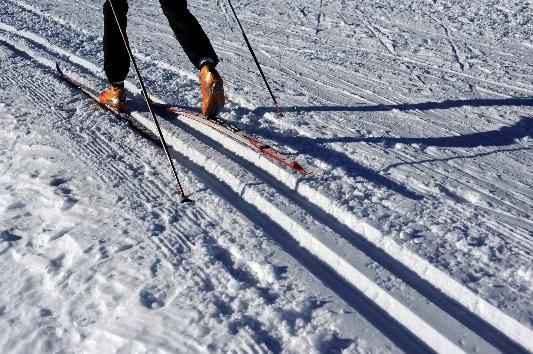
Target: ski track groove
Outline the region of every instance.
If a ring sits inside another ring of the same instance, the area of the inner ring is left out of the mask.
[[[447,26],[446,26],[441,22],[437,21],[433,16],[429,15],[427,16],[430,18],[441,27],[442,27],[445,33],[446,38],[452,50],[453,55],[455,60],[459,66],[461,70],[461,72],[465,72],[465,63],[461,59],[459,54],[459,50],[458,50],[453,38],[451,37],[450,32]]]
[[[506,92],[510,89],[517,92],[532,94],[533,92],[533,86],[525,84],[516,85],[502,80],[500,82],[485,78],[459,72],[454,70],[439,66],[433,63],[424,62],[420,60],[393,55],[389,53],[377,52],[372,51],[366,48],[357,48],[357,50],[377,58],[375,59],[366,58],[365,61],[370,62],[375,62],[375,66],[381,70],[384,70],[383,63],[384,58],[399,62],[404,64],[406,63],[415,64],[422,68],[428,68],[440,73],[451,74],[460,77],[466,78],[472,81],[486,83],[492,86],[507,89]],[[336,43],[332,48],[332,49],[340,47],[347,49],[351,48],[344,43]],[[391,63],[391,68],[394,68],[395,63]],[[444,62],[441,64],[445,64],[448,62]],[[395,70],[391,69],[392,73]]]
[[[525,92],[532,93],[533,91],[533,86],[524,85],[524,87],[518,86],[514,86],[509,83],[501,83],[497,81],[481,78],[463,73],[444,68],[438,67],[437,65],[418,61],[411,59],[400,57],[394,54],[378,52],[373,52],[365,48],[358,48],[358,50],[377,56],[383,56],[404,62],[419,64],[424,67],[428,66],[435,70],[467,77],[472,80],[487,82],[497,86],[508,88],[513,88],[520,91],[528,90]],[[334,37],[328,39],[331,43],[332,50],[334,50],[340,46],[346,48],[353,48],[343,42],[337,40],[336,42]],[[376,66],[381,68],[383,60],[376,60]],[[310,37],[307,42],[312,41],[312,35],[307,35]],[[295,45],[288,48],[298,48],[299,46]],[[261,37],[255,38],[260,41]],[[262,26],[267,27],[263,23]],[[294,33],[298,33],[297,29]],[[442,63],[445,64],[444,60]]]
[[[458,185],[465,187],[466,191],[472,189],[479,193],[496,205],[500,205],[505,211],[513,210],[524,217],[527,217],[527,211],[517,207],[511,202],[500,199],[495,199],[488,190],[493,189],[497,189],[497,185],[489,183],[486,179],[481,179],[466,170],[463,166],[457,165],[452,162],[451,166],[456,168],[452,175],[458,175],[461,177],[453,177],[434,168],[425,167],[421,164],[415,164],[410,166],[420,170],[424,175],[438,174],[442,177],[442,181],[451,180]],[[405,162],[413,162],[412,156],[398,151],[397,154],[403,157]],[[428,160],[439,158],[441,156],[432,155],[428,155]],[[503,208],[502,206],[506,206],[508,208]],[[470,181],[468,182],[462,182],[464,181]]]
[[[478,178],[479,174],[476,177],[475,171],[473,172],[468,169],[463,169],[465,177],[469,178],[472,184],[466,184],[467,187],[472,188],[481,194],[492,203],[499,206],[505,211],[511,214],[513,210],[522,217],[527,218],[528,216],[528,208],[525,202],[519,197],[527,197],[527,195],[521,195],[517,193],[509,193],[505,191],[508,194],[505,199],[497,198],[493,197],[489,190],[499,188],[500,186],[489,180],[487,178],[483,179]],[[456,167],[457,171],[461,171],[461,166],[455,162],[451,162],[452,166]],[[463,178],[459,178],[455,180],[458,182]],[[516,205],[517,202],[523,205]],[[502,206],[508,207],[506,209]],[[475,186],[481,186],[479,187],[473,187]]]
[[[331,45],[332,49],[339,46],[339,45],[348,47],[348,45],[342,41],[338,40],[334,37],[329,38],[329,40],[332,44]],[[292,29],[292,32],[301,36],[305,36],[301,29],[296,27]],[[446,36],[438,33],[431,32],[427,35],[431,38],[435,36],[438,36],[446,39]],[[312,38],[310,34],[307,34],[309,38],[305,38],[304,41],[308,43]],[[391,54],[379,53],[372,53],[374,54],[381,55],[385,54],[387,56],[391,56]],[[287,27],[291,28],[289,24],[284,23],[282,27]],[[416,31],[416,28],[408,27],[408,29],[412,31]],[[289,48],[300,48],[300,46],[294,45]],[[264,27],[268,27],[268,24],[260,24]],[[491,82],[496,85],[500,84],[496,81]],[[357,48],[360,50],[364,50],[367,48]],[[457,72],[455,73],[460,75],[463,73]],[[528,86],[530,90],[533,88],[532,86]],[[441,61],[442,64],[446,63],[445,61]],[[376,61],[377,65],[380,61]],[[528,88],[526,87],[520,88],[521,89]],[[441,68],[435,68],[439,70]],[[254,21],[253,19],[249,21]],[[258,38],[259,40],[262,38]],[[492,49],[494,48],[488,47]],[[478,44],[478,42],[475,43]],[[434,57],[437,58],[437,56]],[[516,87],[519,88],[519,86]]]
[[[447,174],[442,172],[428,167],[426,168],[421,164],[411,165],[411,166],[425,175],[432,175],[441,185],[445,185],[444,181],[448,181],[453,180],[457,186],[464,186],[464,190],[473,190],[482,195],[484,199],[488,200],[495,205],[504,205],[508,206],[526,217],[528,214],[527,210],[523,210],[516,208],[514,208],[512,204],[502,201],[502,199],[495,199],[487,189],[482,189],[477,185],[483,185],[484,180],[477,180],[476,183],[468,184],[461,181],[467,178],[453,178],[458,172]],[[498,228],[494,228],[495,233],[501,238],[504,239],[512,245],[514,250],[530,258],[533,253],[533,241],[526,237],[527,238],[520,237],[520,235],[516,235],[516,238],[509,239],[506,235],[507,233],[498,232]],[[467,210],[461,203],[456,203],[448,198],[444,198],[448,200],[448,205],[458,212],[463,212]],[[500,214],[496,214],[492,216],[486,215],[484,217],[486,222],[491,222],[496,225],[500,224],[497,219],[502,215]],[[476,176],[469,175],[472,179]],[[437,179],[436,173],[441,179]],[[487,212],[491,210],[483,208]],[[527,231],[531,232],[531,229],[523,231]],[[440,197],[443,198],[442,194]]]
[[[315,35],[318,36],[321,30],[321,22],[323,15],[323,0],[319,0],[319,7],[317,13],[316,18]]]
[[[511,217],[513,214],[506,214],[492,213],[492,209],[478,206],[484,210],[484,218],[497,236],[510,243],[515,251],[521,254],[526,258],[530,258],[533,253],[533,242],[528,236],[531,231],[531,227],[522,231],[513,228],[514,237],[510,239],[507,235],[509,230],[503,230],[497,226],[502,224],[497,220],[502,217]],[[468,180],[468,178],[453,178],[458,172],[456,171],[452,174],[445,174],[438,170],[423,166],[423,164],[415,164],[410,167],[419,170],[424,175],[432,175],[440,185],[445,185],[444,181],[453,180],[458,187],[462,186],[464,190],[474,190],[495,205],[499,205],[503,210],[502,204],[513,207],[513,205],[505,202],[500,199],[495,199],[488,190],[497,186],[491,186],[485,187],[484,180],[478,180],[471,184],[463,183],[462,180]],[[455,202],[448,197],[441,195],[440,197],[448,200],[448,205],[453,209],[449,211],[450,215],[455,211],[464,213],[467,209],[460,203]],[[519,213],[523,213],[525,218],[529,211],[520,209],[514,208]],[[411,158],[410,154],[404,156],[408,162]],[[473,179],[476,176],[464,173]],[[476,186],[484,186],[483,190]],[[458,165],[458,171],[462,169]],[[436,175],[437,173],[440,179]]]
[[[122,170],[118,169],[115,168],[114,171],[121,177],[127,180],[129,176],[127,172],[127,171]],[[158,196],[157,195],[151,193],[154,193],[154,191],[146,191],[142,190],[142,191],[148,199],[153,199]],[[105,146],[103,146],[101,151],[105,151]],[[94,155],[98,155],[98,151],[95,152]],[[112,166],[107,166],[111,169],[113,169]],[[131,186],[131,188],[135,188],[137,186]],[[37,97],[39,97],[39,94],[36,94]]]
[[[128,163],[124,164],[124,168],[119,168],[113,163],[101,164],[101,157],[107,154],[115,154],[117,150],[117,146],[107,142],[103,136],[98,132],[91,144],[80,144],[76,137],[75,133],[68,129],[64,129],[62,133],[67,133],[72,143],[82,150],[90,160],[88,163],[96,169],[106,171],[101,175],[110,176],[114,176],[115,181],[118,178],[127,181],[131,181],[127,172]],[[152,238],[151,239],[167,256],[171,261],[178,254],[176,251],[176,245],[171,244],[171,240],[177,243],[181,251],[191,249],[193,244],[178,230],[171,230],[167,236]],[[126,183],[120,185],[119,189],[126,191],[130,194],[136,190],[141,192],[138,199],[140,201],[148,200],[152,202],[160,196],[152,195],[144,191],[144,186],[151,183]],[[33,82],[22,80],[23,87],[32,87],[28,90],[31,102],[43,109],[47,108],[46,104],[38,98],[40,96],[33,93],[37,90],[50,90],[51,94],[50,85],[34,85]],[[217,276],[213,277],[213,274],[204,269],[196,269],[196,273],[201,279],[200,283],[217,280]],[[197,345],[186,338],[181,337],[174,340],[178,342],[182,342],[185,347],[194,347]],[[221,278],[217,283],[226,283],[231,277],[229,272],[217,275]],[[122,150],[126,150],[124,155],[136,156],[134,149],[127,152],[127,148],[121,147]],[[65,118],[60,114],[56,114],[58,119]],[[253,348],[254,344],[252,340],[248,347]],[[49,113],[53,114],[56,112],[52,111]],[[102,114],[96,114],[97,117]],[[91,148],[82,148],[91,146]],[[163,210],[167,212],[171,210]]]
[[[398,56],[391,44],[389,39],[387,37],[387,41],[386,41],[382,38],[386,36],[381,29],[374,25],[372,25],[365,20],[361,19],[361,22],[363,22],[369,31],[373,34],[376,39],[386,50],[388,52],[392,55],[396,57]]]
[[[527,209],[523,209],[515,206],[514,202],[504,200],[501,198],[496,199],[489,191],[492,189],[498,189],[499,186],[490,183],[485,179],[480,179],[475,175],[468,172],[463,166],[453,164],[451,165],[456,168],[452,176],[460,175],[460,177],[453,177],[436,169],[424,166],[420,164],[412,165],[410,166],[420,171],[425,175],[438,174],[441,178],[441,184],[444,185],[444,181],[448,180],[452,180],[456,185],[463,186],[465,190],[473,190],[482,195],[485,199],[490,201],[493,205],[497,205],[506,212],[512,215],[511,211],[514,210],[517,214],[521,214],[523,218],[527,218],[529,213]],[[404,155],[404,156],[408,162],[412,158],[408,155]],[[459,171],[463,172],[462,177]],[[470,181],[469,183],[461,181]],[[515,196],[511,196],[517,199]]]

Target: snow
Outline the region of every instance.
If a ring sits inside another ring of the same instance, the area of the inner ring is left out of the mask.
[[[465,3],[450,1],[293,1],[289,3],[232,1],[286,115],[279,120],[225,1],[189,0],[189,6],[206,30],[222,60],[219,68],[225,80],[227,106],[221,117],[289,153],[313,172],[309,177],[299,175],[182,116],[166,116],[160,121],[184,186],[194,203],[179,204],[169,166],[161,150],[60,80],[53,70],[57,60],[67,73],[94,87],[103,87],[101,40],[101,2],[7,0],[0,12],[0,260],[0,348],[7,353],[46,352],[344,352],[348,353],[423,352],[532,352],[533,250],[531,120],[533,27],[530,2],[477,0]],[[197,74],[173,38],[156,0],[141,3],[130,1],[129,38],[150,92],[159,101],[191,107],[200,103]],[[141,101],[132,73],[127,82],[131,100]],[[154,128],[144,110],[134,116]]]

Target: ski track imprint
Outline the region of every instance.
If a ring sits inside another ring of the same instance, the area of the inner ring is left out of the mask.
[[[13,231],[3,238],[10,240],[24,239],[24,247],[11,250],[12,256],[32,273],[24,278],[38,289],[42,287],[54,295],[47,300],[36,290],[32,296],[35,303],[49,302],[43,313],[49,322],[55,319],[56,332],[65,334],[63,340],[51,337],[45,340],[37,333],[33,334],[37,342],[17,343],[18,348],[43,347],[68,348],[83,338],[83,346],[90,351],[107,343],[107,350],[115,350],[128,343],[164,347],[170,350],[189,348],[196,351],[215,350],[230,344],[235,349],[240,347],[259,352],[279,352],[298,331],[314,331],[313,326],[302,328],[303,323],[293,321],[291,334],[280,332],[272,324],[275,319],[259,315],[282,311],[293,301],[302,301],[307,295],[294,288],[296,284],[269,280],[276,283],[275,292],[265,285],[263,264],[269,264],[260,253],[261,245],[255,252],[256,260],[240,257],[238,263],[232,259],[242,251],[230,251],[225,247],[247,248],[251,246],[238,240],[251,240],[243,235],[250,234],[261,239],[261,232],[250,226],[243,227],[241,216],[221,218],[218,214],[207,216],[200,209],[179,207],[176,201],[169,200],[168,177],[157,172],[165,162],[153,147],[139,139],[119,122],[114,123],[87,102],[72,100],[69,104],[77,108],[68,112],[55,109],[64,95],[53,96],[51,92],[65,92],[65,86],[43,74],[36,83],[31,73],[22,74],[25,59],[21,58],[11,70],[18,73],[8,86],[17,87],[28,104],[43,114],[37,131],[53,136],[40,140],[58,141],[71,152],[70,159],[79,165],[76,170],[82,173],[91,170],[90,176],[69,175],[64,172],[52,172],[59,166],[73,163],[63,157],[43,157],[44,164],[37,169],[51,172],[50,178],[41,182],[27,197],[35,202],[10,203],[7,208],[18,212],[9,216],[12,223],[17,226],[21,215],[32,221],[41,212],[40,222],[44,231],[32,232],[42,227],[37,225],[20,236]],[[162,316],[177,334],[156,327],[148,329],[150,315],[143,314],[143,308],[152,311],[167,309],[163,312],[154,312],[154,318]],[[212,196],[198,194],[197,201],[200,205],[208,203],[216,210],[227,210],[222,200],[217,208]],[[115,191],[104,196],[98,186],[111,183]],[[72,203],[80,189],[90,192],[80,202]],[[160,253],[160,257],[143,269],[149,254]],[[306,327],[314,317],[315,310],[305,310]],[[205,336],[212,330],[223,335],[229,330],[233,335],[217,339],[217,335]],[[97,215],[89,205],[105,206]],[[184,174],[187,185],[193,185],[190,175]],[[9,340],[5,348],[15,348],[15,343]],[[26,208],[36,204],[40,210],[31,211]],[[34,152],[30,151],[19,159],[33,156]],[[132,314],[140,320],[128,322]],[[41,145],[35,151],[49,151]],[[117,134],[123,139],[108,139]],[[213,319],[220,323],[213,328]],[[279,304],[278,298],[289,304]],[[120,265],[125,262],[131,270]],[[47,190],[45,196],[36,198]],[[119,215],[113,210],[123,210]],[[120,237],[108,239],[113,234]],[[192,299],[189,304],[182,299]],[[227,228],[219,220],[229,224]]]
[[[389,145],[371,140],[377,135],[386,140],[388,136],[452,136],[465,132],[464,116],[473,113],[472,109],[464,108],[445,113],[436,110],[405,112],[394,110],[385,113],[391,122],[377,114],[363,115],[362,119],[348,128],[351,134],[361,135],[363,142],[355,140],[349,147],[327,142],[316,144],[318,166],[325,166],[324,171],[332,174],[321,181],[333,188],[339,179],[355,186],[355,194],[361,193],[362,205],[352,211],[362,219],[370,215],[383,220],[384,231],[421,254],[435,258],[435,263],[493,302],[513,313],[527,304],[527,292],[518,278],[530,259],[530,244],[528,237],[531,231],[529,186],[517,169],[510,173],[507,181],[483,176],[484,171],[498,169],[501,164],[477,157],[472,164],[444,160],[464,153],[465,149],[446,150],[412,144],[397,145],[392,150]],[[250,262],[234,263],[235,252],[217,243],[218,237],[203,234],[202,230],[214,226],[195,222],[206,218],[202,212],[179,217],[174,213],[178,205],[159,201],[166,194],[169,175],[145,172],[155,171],[161,162],[147,163],[142,167],[137,163],[151,148],[141,142],[143,154],[138,153],[138,139],[127,134],[124,144],[115,144],[110,138],[118,135],[124,126],[120,124],[106,124],[102,131],[98,120],[108,120],[105,114],[88,115],[86,103],[68,114],[44,104],[55,91],[43,80],[29,79],[24,83],[33,104],[50,117],[51,127],[68,136],[72,146],[80,150],[79,159],[92,168],[100,182],[112,185],[119,195],[130,196],[124,200],[117,196],[118,206],[133,205],[133,215],[120,219],[126,223],[137,219],[151,236],[152,246],[164,252],[166,261],[155,260],[146,272],[153,279],[137,290],[137,303],[148,309],[167,307],[181,290],[172,287],[159,263],[181,268],[184,254],[198,252],[211,264],[208,269],[194,269],[197,279],[193,286],[211,289],[237,278],[265,302],[262,308],[268,308],[269,299],[277,296],[264,292]],[[403,27],[405,43],[398,37],[388,37],[390,23],[380,23],[367,28],[387,50],[387,55],[372,45],[356,53],[356,59],[371,52],[369,64],[353,76],[333,58],[309,58],[309,62],[293,69],[296,56],[288,47],[285,58],[268,47],[265,66],[276,82],[293,82],[290,86],[312,93],[301,99],[301,109],[311,102],[321,102],[328,107],[328,134],[342,139],[353,114],[335,113],[335,102],[359,100],[356,104],[337,108],[357,112],[358,104],[387,105],[408,101],[417,87],[407,83],[409,75],[416,70],[423,71],[418,82],[424,86],[424,80],[448,80],[450,90],[485,86],[497,93],[505,92],[505,87],[513,91],[505,96],[530,89],[527,83],[512,85],[506,80],[499,86],[482,74],[478,80],[463,52],[465,39],[452,38],[447,24],[439,23],[442,42],[447,41],[449,50],[433,53],[423,59],[409,52],[414,47],[406,38],[420,32],[416,27]],[[427,198],[416,204],[398,197],[381,186],[364,187],[348,174],[338,174],[327,160],[332,150],[360,164],[377,170],[400,160],[404,165],[388,169],[392,180],[404,183]],[[255,342],[254,349],[276,351],[283,346],[282,335],[273,338],[265,329],[266,323],[245,318],[228,327],[241,336],[243,349]],[[288,136],[299,134],[308,137],[320,136],[320,129],[299,122],[289,115],[288,123],[272,123],[274,140],[287,141]],[[491,126],[506,126],[518,114],[526,114],[524,108],[508,109],[494,115],[490,107],[472,117],[480,122],[489,121]],[[320,0],[320,10],[315,30],[325,48],[347,48],[351,44],[341,43],[327,31],[332,24],[330,17],[322,17],[323,5]],[[55,197],[60,196],[58,212],[73,212],[80,207],[77,196],[70,196],[68,183],[49,182]],[[164,84],[172,84],[172,64],[161,62],[158,69],[151,68],[147,55],[141,63],[150,83],[156,83],[160,74]],[[265,133],[271,121],[266,114],[243,111],[247,114],[241,118],[245,127],[257,133]],[[77,27],[77,21],[60,16],[50,17],[46,13],[24,5],[41,21],[46,33],[59,24]],[[233,95],[242,88],[245,92],[260,91],[257,81],[232,76],[229,72],[229,92]],[[482,283],[487,277],[510,273],[512,268],[520,270],[501,292],[491,290],[492,282]],[[304,28],[288,27],[293,37],[289,43],[294,48],[303,48],[313,34]],[[56,274],[69,261],[60,254],[43,259]],[[498,161],[509,166],[520,166],[520,157],[501,150]],[[194,100],[194,84],[188,76],[180,79],[186,100]],[[57,38],[55,43],[82,56],[75,43],[66,36]],[[508,258],[515,253],[523,255],[514,268],[503,262],[492,262],[487,257]],[[48,237],[48,242],[71,239],[67,225]],[[173,45],[149,43],[164,57],[177,48]],[[95,324],[103,310],[96,304],[89,304],[94,318],[80,320]],[[216,300],[218,311],[228,317],[237,316],[228,310],[229,305]],[[439,60],[441,54],[454,58],[461,72]],[[98,248],[101,259],[110,258],[112,253],[104,241]],[[149,34],[154,27],[145,21],[134,20],[134,25]],[[319,122],[325,116],[310,109],[305,115],[306,119]],[[332,63],[329,72],[316,71],[316,64],[331,59]],[[484,225],[473,225],[460,220],[466,215],[484,220]],[[204,348],[193,340],[195,333],[181,343],[189,348]],[[478,263],[471,271],[465,270],[465,257],[474,257]],[[21,210],[32,215],[25,203],[14,203],[9,210]],[[229,53],[235,52],[236,45],[232,40],[220,47]],[[448,93],[431,91],[431,102],[439,101]],[[128,331],[112,325],[118,337],[128,337]],[[115,249],[130,254],[136,247],[124,245]],[[267,48],[269,36],[257,39],[260,47]],[[95,38],[86,47],[87,52],[97,51]],[[213,282],[209,275],[218,271],[225,275]],[[391,84],[401,84],[397,91],[389,92],[385,87]],[[456,247],[466,249],[465,254],[449,255]],[[192,185],[201,183],[188,173],[185,178]],[[269,23],[265,29],[269,34],[276,30],[276,23]],[[304,140],[291,148],[305,152]],[[396,129],[392,122],[406,123],[408,128]],[[40,268],[41,258],[32,256],[34,267]],[[313,97],[313,87],[320,87],[321,97]],[[353,207],[355,202],[341,198],[340,203]],[[528,141],[511,145],[528,149]],[[481,42],[480,47],[485,51],[496,51]],[[517,303],[507,304],[506,299],[518,297]],[[217,225],[223,235],[231,229]],[[530,315],[525,312],[519,320],[526,322]],[[428,31],[424,36],[433,39],[434,33]],[[147,35],[135,33],[140,41]],[[509,193],[504,193],[507,186],[514,186]],[[521,60],[509,59],[512,66]],[[247,14],[249,21],[253,21],[254,14]],[[174,227],[179,221],[184,230]],[[396,210],[397,205],[404,205],[405,209]],[[65,122],[71,123],[68,129],[63,128]],[[398,61],[405,70],[396,68]],[[65,87],[58,89],[67,96]],[[486,149],[478,149],[481,157]],[[439,220],[428,214],[438,214]],[[198,243],[205,245],[207,252]]]

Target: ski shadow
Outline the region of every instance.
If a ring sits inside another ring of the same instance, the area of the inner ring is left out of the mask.
[[[403,111],[416,110],[424,111],[427,110],[442,110],[463,107],[484,107],[507,106],[533,106],[533,97],[511,97],[513,98],[493,99],[476,99],[456,100],[434,101],[418,103],[395,104],[387,105],[382,104],[369,106],[370,105],[350,106],[308,106],[282,107],[282,111],[286,113],[332,112],[385,112],[395,110]],[[258,107],[250,112],[260,115],[272,112],[277,112],[277,107]]]

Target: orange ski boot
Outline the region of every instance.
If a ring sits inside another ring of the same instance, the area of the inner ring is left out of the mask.
[[[212,64],[208,63],[201,67],[200,73],[202,96],[202,112],[205,117],[215,117],[220,112],[224,105],[225,101],[222,76],[221,77]]]
[[[99,101],[100,103],[110,107],[119,111],[126,111],[126,93],[123,83],[122,85],[118,84],[110,83],[110,86],[99,94]]]

